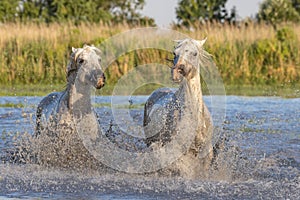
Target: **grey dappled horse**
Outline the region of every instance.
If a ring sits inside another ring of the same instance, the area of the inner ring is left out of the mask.
[[[179,89],[175,91],[168,88],[161,88],[153,92],[145,104],[144,113],[144,126],[147,146],[151,146],[157,144],[164,145],[171,141],[175,131],[188,131],[193,130],[194,138],[186,154],[181,157],[173,166],[177,165],[180,171],[189,176],[198,173],[197,170],[204,170],[197,164],[203,164],[203,168],[208,168],[213,156],[213,150],[211,141],[212,137],[212,120],[209,112],[203,101],[201,87],[200,76],[199,72],[200,68],[210,57],[208,53],[204,51],[203,46],[206,40],[199,41],[191,39],[184,39],[177,42],[174,52],[174,64],[171,70],[172,78],[174,82],[179,83]],[[194,113],[191,115],[188,113]],[[179,130],[179,124],[181,130]]]
[[[80,105],[85,107],[84,110],[91,110],[90,92],[91,86],[96,87],[94,88],[99,89],[103,87],[105,83],[105,77],[100,64],[101,60],[100,55],[100,50],[95,47],[86,45],[82,48],[77,48],[79,49],[72,48],[72,52],[69,63],[67,69],[67,86],[65,90],[61,92],[55,92],[48,95],[40,102],[37,108],[36,131],[36,135],[40,134],[41,130],[44,127],[50,126],[54,123],[66,122],[72,120],[72,113],[73,109],[77,109],[79,108],[74,108],[74,104],[79,95],[81,97],[80,101],[85,104]]]
[[[78,118],[88,114],[93,113],[91,102],[91,88],[93,87],[99,89],[103,87],[105,83],[105,77],[100,62],[101,64],[100,50],[93,46],[84,45],[83,48],[73,48],[67,68],[67,86],[65,90],[61,92],[54,92],[42,99],[37,108],[36,117],[37,115],[36,122],[35,137],[41,139],[39,148],[40,156],[45,160],[56,160],[51,158],[52,154],[45,155],[45,151],[59,151],[64,159],[75,154],[81,154],[84,152],[79,149],[78,152],[69,152],[76,146],[80,146],[80,139],[75,131],[74,118]],[[80,113],[80,116],[75,116],[74,113]],[[75,141],[73,147],[71,144],[73,139]]]

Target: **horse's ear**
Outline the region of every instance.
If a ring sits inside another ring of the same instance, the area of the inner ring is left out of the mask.
[[[72,52],[74,53],[76,50],[76,48],[72,47]]]
[[[184,40],[172,40],[176,43],[180,43]]]
[[[197,40],[198,45],[200,45],[202,47],[205,43],[207,39],[207,36],[205,39],[201,40]]]

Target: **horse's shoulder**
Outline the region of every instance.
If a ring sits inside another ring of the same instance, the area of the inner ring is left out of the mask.
[[[41,100],[37,107],[37,117],[40,117],[42,114],[43,113],[47,112],[53,109],[57,103],[62,95],[62,92],[54,92],[49,94]]]
[[[151,104],[160,103],[164,104],[165,101],[171,101],[174,97],[175,99],[175,93],[174,89],[170,88],[160,88],[156,90],[155,90],[150,96],[147,101],[147,103]]]
[[[168,113],[171,112],[171,106],[173,102],[175,102],[176,97],[175,96],[175,90],[171,88],[159,88],[153,92],[147,100],[145,105],[144,114],[144,125],[148,125],[151,116],[155,113],[155,115],[161,118],[165,118]],[[161,119],[161,121],[166,121],[163,119]]]
[[[53,102],[57,101],[61,96],[63,94],[60,92],[54,92],[49,94],[41,100],[38,106],[39,107],[41,107],[52,103]]]
[[[176,89],[172,88],[163,87],[165,88],[160,88],[156,90],[152,93],[152,95],[155,94],[166,94],[175,93]]]

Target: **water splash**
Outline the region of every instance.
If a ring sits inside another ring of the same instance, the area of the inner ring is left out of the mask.
[[[103,171],[101,166],[95,163],[86,163],[79,161],[75,164],[78,168],[73,168],[60,162],[48,164],[37,164],[33,162],[25,164],[11,164],[7,162],[0,164],[0,194],[6,197],[26,198],[26,197],[60,198],[68,196],[72,198],[121,198],[144,199],[167,198],[230,198],[246,199],[259,198],[274,198],[295,199],[299,198],[300,168],[300,146],[299,109],[292,105],[299,105],[299,99],[255,98],[228,97],[227,116],[224,127],[220,132],[224,139],[220,144],[219,155],[208,176],[203,178],[185,179],[173,173],[147,173],[142,175],[121,173],[116,171]],[[1,131],[7,138],[6,142],[1,141],[1,153],[19,143],[21,147],[28,148],[31,141],[21,140],[27,137],[27,133],[23,132],[24,126],[14,129],[19,137],[9,136],[14,134]],[[97,113],[107,113],[103,116],[107,129],[111,126],[115,136],[111,138],[112,142],[122,135],[111,119],[110,108],[96,108]],[[2,115],[1,124],[10,120],[15,121],[16,115]],[[43,151],[54,157],[57,156],[43,142]],[[141,109],[137,109],[132,112],[133,116],[140,118]],[[133,138],[125,138],[126,142],[139,143]],[[66,137],[66,140],[76,145],[76,140]],[[73,154],[85,155],[79,148]],[[62,155],[69,151],[65,144]]]

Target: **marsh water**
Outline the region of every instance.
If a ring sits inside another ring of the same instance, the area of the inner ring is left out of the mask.
[[[0,166],[0,199],[12,198],[21,199],[38,199],[42,198],[57,199],[300,199],[300,99],[286,99],[278,97],[250,97],[226,96],[226,116],[219,133],[226,138],[226,153],[223,154],[222,169],[214,171],[206,178],[187,179],[176,176],[165,177],[154,174],[128,174],[124,173],[104,174],[99,172],[95,169],[86,169],[78,171],[56,168],[50,168],[31,163],[13,163],[5,162],[5,156],[8,150],[13,148],[21,138],[30,137],[34,131],[35,109],[41,97],[0,97],[0,135],[0,151],[2,159]],[[100,116],[111,117],[108,106],[110,102],[109,97],[95,97],[98,105],[95,109]],[[147,96],[138,96],[132,101],[138,105],[133,109],[138,120],[142,121],[143,111],[141,103],[145,102]],[[208,102],[208,108],[212,108]],[[209,97],[205,97],[206,102]]]

